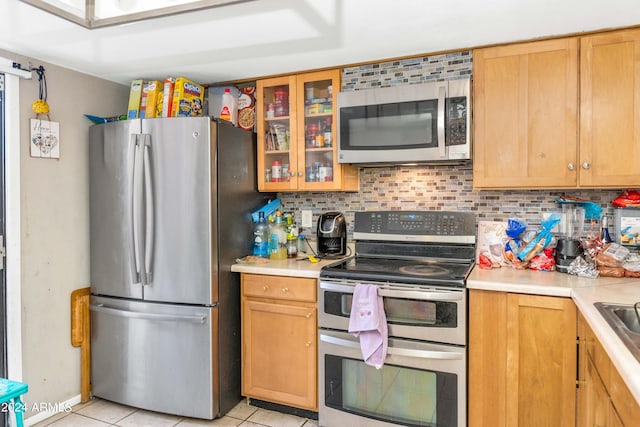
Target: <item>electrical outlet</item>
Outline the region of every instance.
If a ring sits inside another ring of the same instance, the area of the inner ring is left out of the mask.
[[[310,210],[302,210],[301,213],[301,226],[304,228],[312,228],[313,226],[312,215],[312,211]]]

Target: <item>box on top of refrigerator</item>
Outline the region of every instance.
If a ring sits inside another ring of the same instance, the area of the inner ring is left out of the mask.
[[[139,117],[140,104],[141,100],[142,91],[144,82],[140,79],[136,79],[131,81],[130,94],[127,113],[127,119],[135,119]]]
[[[172,117],[197,116],[202,116],[203,111],[204,93],[204,87],[194,82],[183,77],[180,77],[175,80],[172,107]]]

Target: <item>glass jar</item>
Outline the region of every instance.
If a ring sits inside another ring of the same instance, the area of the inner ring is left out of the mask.
[[[279,182],[281,181],[282,173],[282,166],[281,162],[276,160],[272,162],[271,169],[271,174],[272,182]]]
[[[286,244],[287,252],[287,257],[290,258],[296,258],[298,249],[297,240],[295,236],[288,236],[287,239],[287,246]]]

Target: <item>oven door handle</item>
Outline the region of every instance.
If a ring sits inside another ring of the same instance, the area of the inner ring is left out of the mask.
[[[420,300],[433,301],[458,301],[464,298],[463,292],[442,292],[424,291],[402,290],[398,290],[381,287],[378,291],[378,295],[384,297],[399,298]]]
[[[378,288],[378,295],[384,297],[399,298],[432,301],[459,301],[464,299],[464,292],[443,292],[425,291],[405,290],[386,288],[382,286]],[[320,282],[320,288],[324,290],[353,294],[355,286],[349,285],[345,285],[327,282]]]
[[[421,350],[398,347],[393,347],[388,347],[387,352],[388,355],[392,355],[417,358],[426,359],[449,360],[460,360],[464,356],[460,353],[441,351]],[[349,340],[322,334],[320,334],[320,341],[344,347],[357,349],[361,349],[359,342]]]

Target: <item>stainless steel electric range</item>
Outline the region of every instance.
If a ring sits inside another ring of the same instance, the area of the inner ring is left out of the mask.
[[[417,426],[457,427],[466,425],[467,325],[467,297],[465,284],[475,260],[475,215],[464,212],[430,211],[372,211],[356,212],[354,226],[355,256],[322,268],[320,275],[318,304],[319,342],[319,424],[324,427]],[[383,301],[389,332],[388,352],[383,367],[378,370],[363,362],[358,339],[347,332],[353,293],[358,283],[375,284]]]

